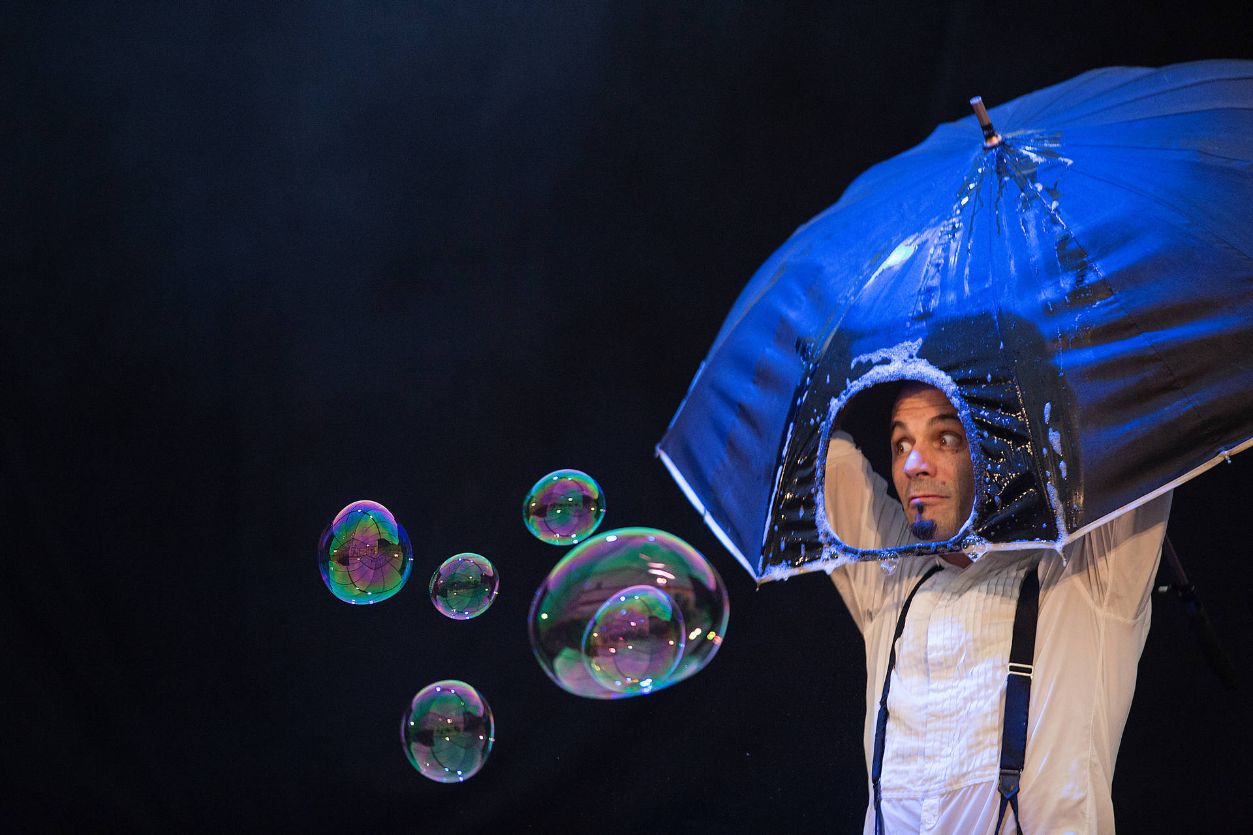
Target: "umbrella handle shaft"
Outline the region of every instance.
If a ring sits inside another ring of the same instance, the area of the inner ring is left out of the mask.
[[[1168,537],[1164,537],[1162,553],[1167,562],[1176,581],[1176,585],[1185,587],[1189,585],[1189,581],[1171,541]]]
[[[1175,584],[1161,589],[1173,589],[1187,611],[1190,626],[1207,663],[1227,689],[1232,690],[1239,688],[1234,666],[1230,658],[1221,647],[1215,629],[1199,599],[1183,568],[1176,551],[1168,537],[1163,538],[1163,556],[1175,579]]]
[[[1001,138],[994,128],[981,97],[977,96],[970,99],[970,104],[974,111],[983,133],[985,148],[992,148],[1001,143]]]

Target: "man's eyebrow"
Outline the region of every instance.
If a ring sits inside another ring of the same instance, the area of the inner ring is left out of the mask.
[[[942,413],[929,418],[928,425],[933,425],[939,422],[951,420],[960,424],[961,422],[956,413],[951,412],[947,413]],[[889,428],[892,433],[897,429],[906,429],[905,424],[899,420],[894,420]]]

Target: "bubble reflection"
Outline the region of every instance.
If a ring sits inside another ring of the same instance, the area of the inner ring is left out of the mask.
[[[489,560],[478,554],[466,552],[455,555],[442,563],[432,576],[429,585],[429,591],[432,602],[436,609],[447,617],[458,620],[467,620],[482,614],[490,607],[499,590],[499,578],[493,565]]]
[[[565,469],[550,473],[537,481],[525,497],[523,507],[523,521],[528,530],[541,541],[556,545],[571,545],[583,541],[599,527],[605,512],[603,493],[595,479],[580,470]]]
[[[415,695],[401,722],[401,739],[408,760],[418,772],[429,779],[443,783],[460,782],[470,778],[482,768],[490,753],[494,740],[494,719],[488,703],[473,686],[458,680],[442,680],[426,686]]]
[[[575,695],[606,699],[640,695],[679,682],[701,670],[713,658],[725,634],[729,613],[727,594],[720,576],[698,551],[674,535],[650,528],[625,528],[598,535],[575,547],[556,565],[534,595],[529,618],[529,632],[534,655],[544,671],[559,686]],[[663,593],[671,602],[674,614],[672,621],[684,638],[681,644],[676,640],[676,658],[672,670],[645,687],[643,673],[649,665],[661,666],[665,651],[655,645],[655,637],[647,645],[658,652],[656,657],[644,654],[615,670],[601,663],[618,636],[596,636],[606,644],[588,647],[589,626],[612,615],[610,604],[627,590],[642,586],[652,590],[635,603],[660,622],[631,626],[629,616],[625,622],[628,629],[641,629],[647,637],[653,627],[668,635],[670,619],[664,617],[664,599],[652,592]],[[600,665],[607,679],[598,674],[593,660]],[[624,676],[636,679],[629,687]]]
[[[367,499],[350,503],[341,510],[323,532],[318,543],[317,560],[322,580],[334,596],[350,604],[372,604],[392,597],[403,587],[411,572],[412,550],[408,535],[392,514],[381,504]]]
[[[582,643],[585,664],[593,679],[605,687],[626,694],[649,690],[665,684],[681,657],[686,640],[682,613],[669,594],[652,585],[635,585],[611,596],[597,611],[587,626]]]

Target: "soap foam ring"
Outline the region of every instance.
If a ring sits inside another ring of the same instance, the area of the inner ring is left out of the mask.
[[[1061,434],[1055,429],[1049,427],[1048,434],[1048,440],[1053,450],[1059,457],[1063,454],[1061,446]]]
[[[976,437],[969,407],[952,378],[917,354],[923,342],[919,339],[901,342],[896,345],[861,355],[851,360],[850,369],[865,363],[887,362],[871,368],[831,401],[821,429],[815,473],[816,488],[815,505],[815,524],[823,550],[817,562],[821,564],[835,557],[844,557],[848,561],[864,561],[894,559],[900,557],[900,548],[857,549],[847,545],[836,535],[825,515],[825,468],[831,430],[840,412],[855,395],[873,386],[890,382],[915,381],[931,385],[943,392],[955,408],[968,437]],[[976,547],[987,549],[987,541],[972,532],[977,503],[955,537],[961,537],[958,544],[964,550]],[[978,443],[969,445],[976,482],[976,496],[986,493],[984,474],[988,464]],[[927,551],[939,552],[937,546]],[[916,548],[915,543],[904,547]]]
[[[1050,479],[1046,481],[1044,486],[1051,506],[1054,510],[1058,535],[1057,539],[1048,544],[1062,556],[1064,564],[1066,561],[1066,556],[1062,547],[1067,538],[1065,522],[1060,497],[1056,488]]]
[[[850,370],[861,364],[867,363],[872,364],[886,360],[889,364],[884,368],[889,368],[913,361],[922,362],[930,368],[935,368],[922,360],[918,360],[917,353],[922,344],[922,339],[900,342],[892,347],[880,349],[857,356],[850,363]]]

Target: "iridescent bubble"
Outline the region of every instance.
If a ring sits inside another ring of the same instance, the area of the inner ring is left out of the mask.
[[[461,782],[479,771],[486,761],[494,742],[494,720],[487,702],[474,687],[459,680],[441,680],[425,687],[415,695],[408,710],[402,715],[401,738],[407,759],[423,776],[441,783]]]
[[[323,532],[319,541],[317,557],[321,575],[327,587],[337,598],[351,604],[372,604],[393,596],[403,587],[410,573],[412,561],[412,551],[409,538],[403,527],[383,505],[369,500],[354,501],[342,509]]]
[[[603,494],[599,485],[592,477],[578,470],[565,469],[550,473],[539,480],[531,489],[524,500],[523,519],[528,530],[539,539],[549,544],[560,545],[576,544],[590,536],[600,526],[605,510]]]
[[[586,627],[582,643],[584,662],[593,679],[607,688],[628,695],[650,691],[655,687],[664,685],[680,659],[686,640],[682,613],[669,594],[654,585],[636,585],[627,588],[612,596],[602,604]]]
[[[499,579],[493,564],[483,556],[468,552],[458,554],[444,561],[432,576],[429,586],[430,597],[436,609],[448,617],[458,620],[467,620],[482,614],[490,607],[498,592]]]
[[[653,692],[695,674],[711,660],[723,640],[730,610],[727,595],[721,577],[699,552],[675,535],[651,528],[626,528],[599,534],[574,548],[557,563],[535,594],[529,614],[530,641],[538,663],[556,684],[571,693],[592,698],[619,698]],[[587,629],[611,598],[639,585],[665,592],[677,608],[685,634],[677,662],[663,681],[655,679],[650,687],[621,691],[598,680],[585,654]]]

